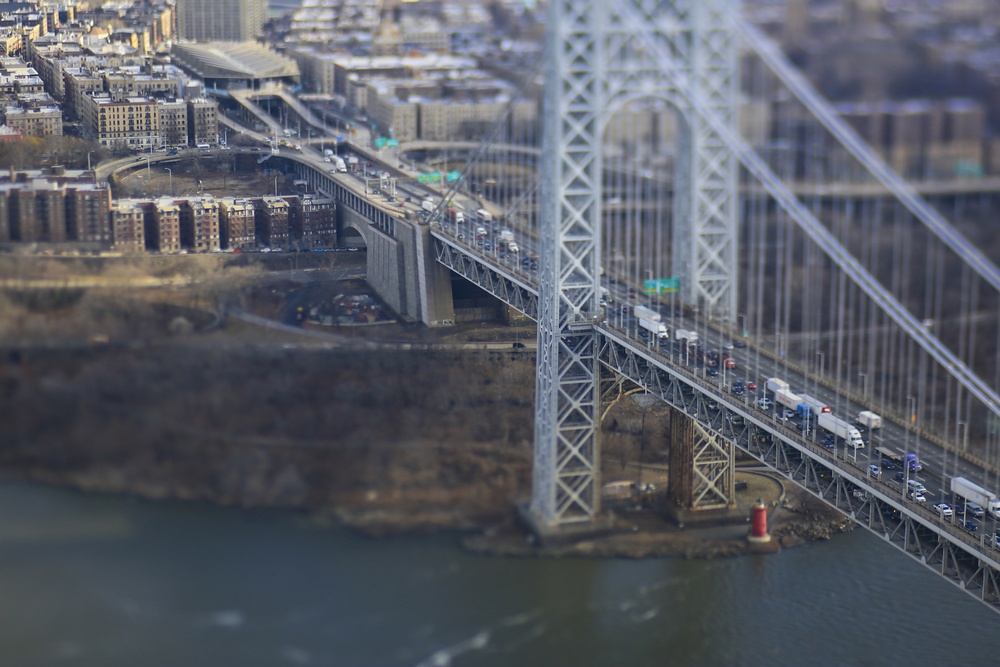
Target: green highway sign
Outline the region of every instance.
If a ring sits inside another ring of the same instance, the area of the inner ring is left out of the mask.
[[[441,178],[441,173],[438,171],[425,174],[419,174],[417,178],[418,182],[426,183],[433,182],[440,182]]]
[[[649,280],[644,280],[644,290],[646,294],[673,293],[678,291],[680,283],[679,275],[674,277]]]
[[[380,137],[374,140],[374,146],[380,149],[386,146],[388,140],[384,137]]]
[[[385,143],[386,147],[393,147],[398,146],[399,142],[397,139],[387,139]]]
[[[459,171],[449,171],[446,177],[448,182],[452,182],[460,179],[463,177]]]

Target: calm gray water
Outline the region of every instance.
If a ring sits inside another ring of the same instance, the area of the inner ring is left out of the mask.
[[[1000,616],[864,531],[777,555],[712,561],[538,560],[471,556],[459,549],[453,536],[368,540],[289,512],[254,512],[187,504],[155,504],[115,497],[97,497],[24,484],[0,484],[0,665],[198,666],[258,666],[303,665],[356,666],[769,665],[994,665],[1000,663]]]

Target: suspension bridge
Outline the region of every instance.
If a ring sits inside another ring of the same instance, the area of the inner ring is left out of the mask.
[[[1000,272],[982,251],[993,239],[960,205],[945,214],[930,205],[860,140],[764,34],[743,20],[733,0],[554,1],[550,3],[544,72],[545,92],[538,124],[517,121],[512,103],[480,144],[462,145],[457,178],[416,214],[378,205],[312,157],[284,156],[316,189],[339,200],[341,223],[363,235],[369,249],[369,278],[391,305],[429,324],[450,324],[450,282],[458,275],[538,322],[534,487],[525,515],[541,536],[563,535],[602,524],[600,407],[629,387],[640,387],[672,407],[669,500],[679,520],[714,520],[733,515],[736,451],[770,466],[995,610],[1000,610],[1000,556],[996,516],[974,516],[964,500],[948,512],[931,504],[955,500],[952,479],[968,479],[987,489],[999,489]],[[884,424],[851,425],[861,410],[880,414]],[[827,426],[833,416],[848,426]]]

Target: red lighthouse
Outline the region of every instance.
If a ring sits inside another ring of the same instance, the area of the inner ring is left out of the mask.
[[[767,531],[767,509],[761,498],[759,499],[752,509],[751,533],[748,538],[750,542],[761,543],[765,543],[770,541],[770,536]]]

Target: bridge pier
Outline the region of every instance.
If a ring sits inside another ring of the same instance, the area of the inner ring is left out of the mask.
[[[367,246],[367,280],[383,301],[405,321],[420,322],[430,327],[453,325],[455,320],[450,271],[436,260],[429,227],[400,220],[391,225],[373,225],[364,215],[346,206],[338,206],[338,237],[343,239],[343,230],[350,228],[361,234]]]
[[[671,408],[669,471],[667,512],[678,524],[732,522],[741,519],[736,506],[734,478],[735,458],[735,446],[720,435],[704,427],[694,418],[682,411]]]

